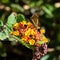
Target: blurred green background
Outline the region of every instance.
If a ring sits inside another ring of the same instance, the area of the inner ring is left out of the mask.
[[[39,13],[39,16],[40,26],[44,27],[46,30],[46,34],[45,34],[49,39],[50,40],[48,44],[48,53],[40,59],[43,60],[60,60],[60,0],[0,0],[0,20],[1,21],[1,19],[4,23],[5,25],[8,16],[11,15],[9,14],[13,12],[20,13],[24,14],[26,18],[30,19],[30,18],[35,12]],[[26,47],[26,50],[24,46],[23,49],[19,44],[15,45],[14,46],[15,43],[14,42],[10,44],[11,43],[7,41],[7,38],[6,41],[0,41],[0,58],[2,58],[4,60],[21,60],[21,58],[24,60],[31,60],[31,58],[32,57],[28,56],[28,52],[31,52],[31,50],[27,49]],[[24,53],[20,52],[20,49],[21,47],[23,51],[27,51],[25,52],[27,53],[23,52]],[[32,54],[30,53],[29,53],[30,55]],[[1,26],[1,22],[0,22],[0,23]],[[1,30],[1,27],[0,28]],[[22,54],[22,57],[21,55]]]

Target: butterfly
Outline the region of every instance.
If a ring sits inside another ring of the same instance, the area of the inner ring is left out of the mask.
[[[39,14],[38,13],[34,13],[30,19],[33,24],[34,25],[36,29],[40,29],[39,25],[39,21],[38,17],[39,19]]]

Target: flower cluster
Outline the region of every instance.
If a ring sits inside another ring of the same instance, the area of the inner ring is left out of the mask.
[[[22,22],[15,23],[13,26],[13,31],[9,33],[12,35],[13,35],[21,37],[21,41],[25,42],[26,44],[35,45],[33,46],[38,46],[42,43],[47,43],[48,41],[48,39],[44,36],[45,30],[43,29],[41,29],[38,31],[31,22],[23,20]]]

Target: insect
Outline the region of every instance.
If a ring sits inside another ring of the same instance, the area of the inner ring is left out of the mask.
[[[33,24],[34,25],[36,29],[40,29],[39,25],[39,21],[38,17],[39,19],[39,14],[38,13],[34,13],[30,19]]]

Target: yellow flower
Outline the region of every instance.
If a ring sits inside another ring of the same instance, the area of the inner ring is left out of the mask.
[[[30,28],[25,32],[25,36],[29,36],[31,32],[31,28]]]
[[[40,31],[41,33],[45,33],[45,29],[42,28]]]
[[[33,25],[29,22],[26,24],[29,26]]]
[[[48,38],[44,37],[41,39],[45,42],[48,42]]]
[[[13,27],[14,30],[17,30],[19,26],[18,22],[17,24],[16,22]]]
[[[29,39],[29,44],[32,45],[36,44],[35,43],[35,40],[31,39],[30,41]]]
[[[31,34],[34,35],[35,33],[35,32],[32,28],[31,30]]]
[[[22,38],[23,41],[27,42],[26,38]]]
[[[34,28],[34,25],[30,22],[27,23],[27,28]]]
[[[13,32],[10,32],[11,35],[13,35]]]
[[[14,26],[18,26],[18,23],[15,23]]]
[[[25,20],[21,22],[24,24],[25,26],[27,23]]]
[[[14,31],[9,34],[11,34],[17,36],[19,36],[19,31]]]

